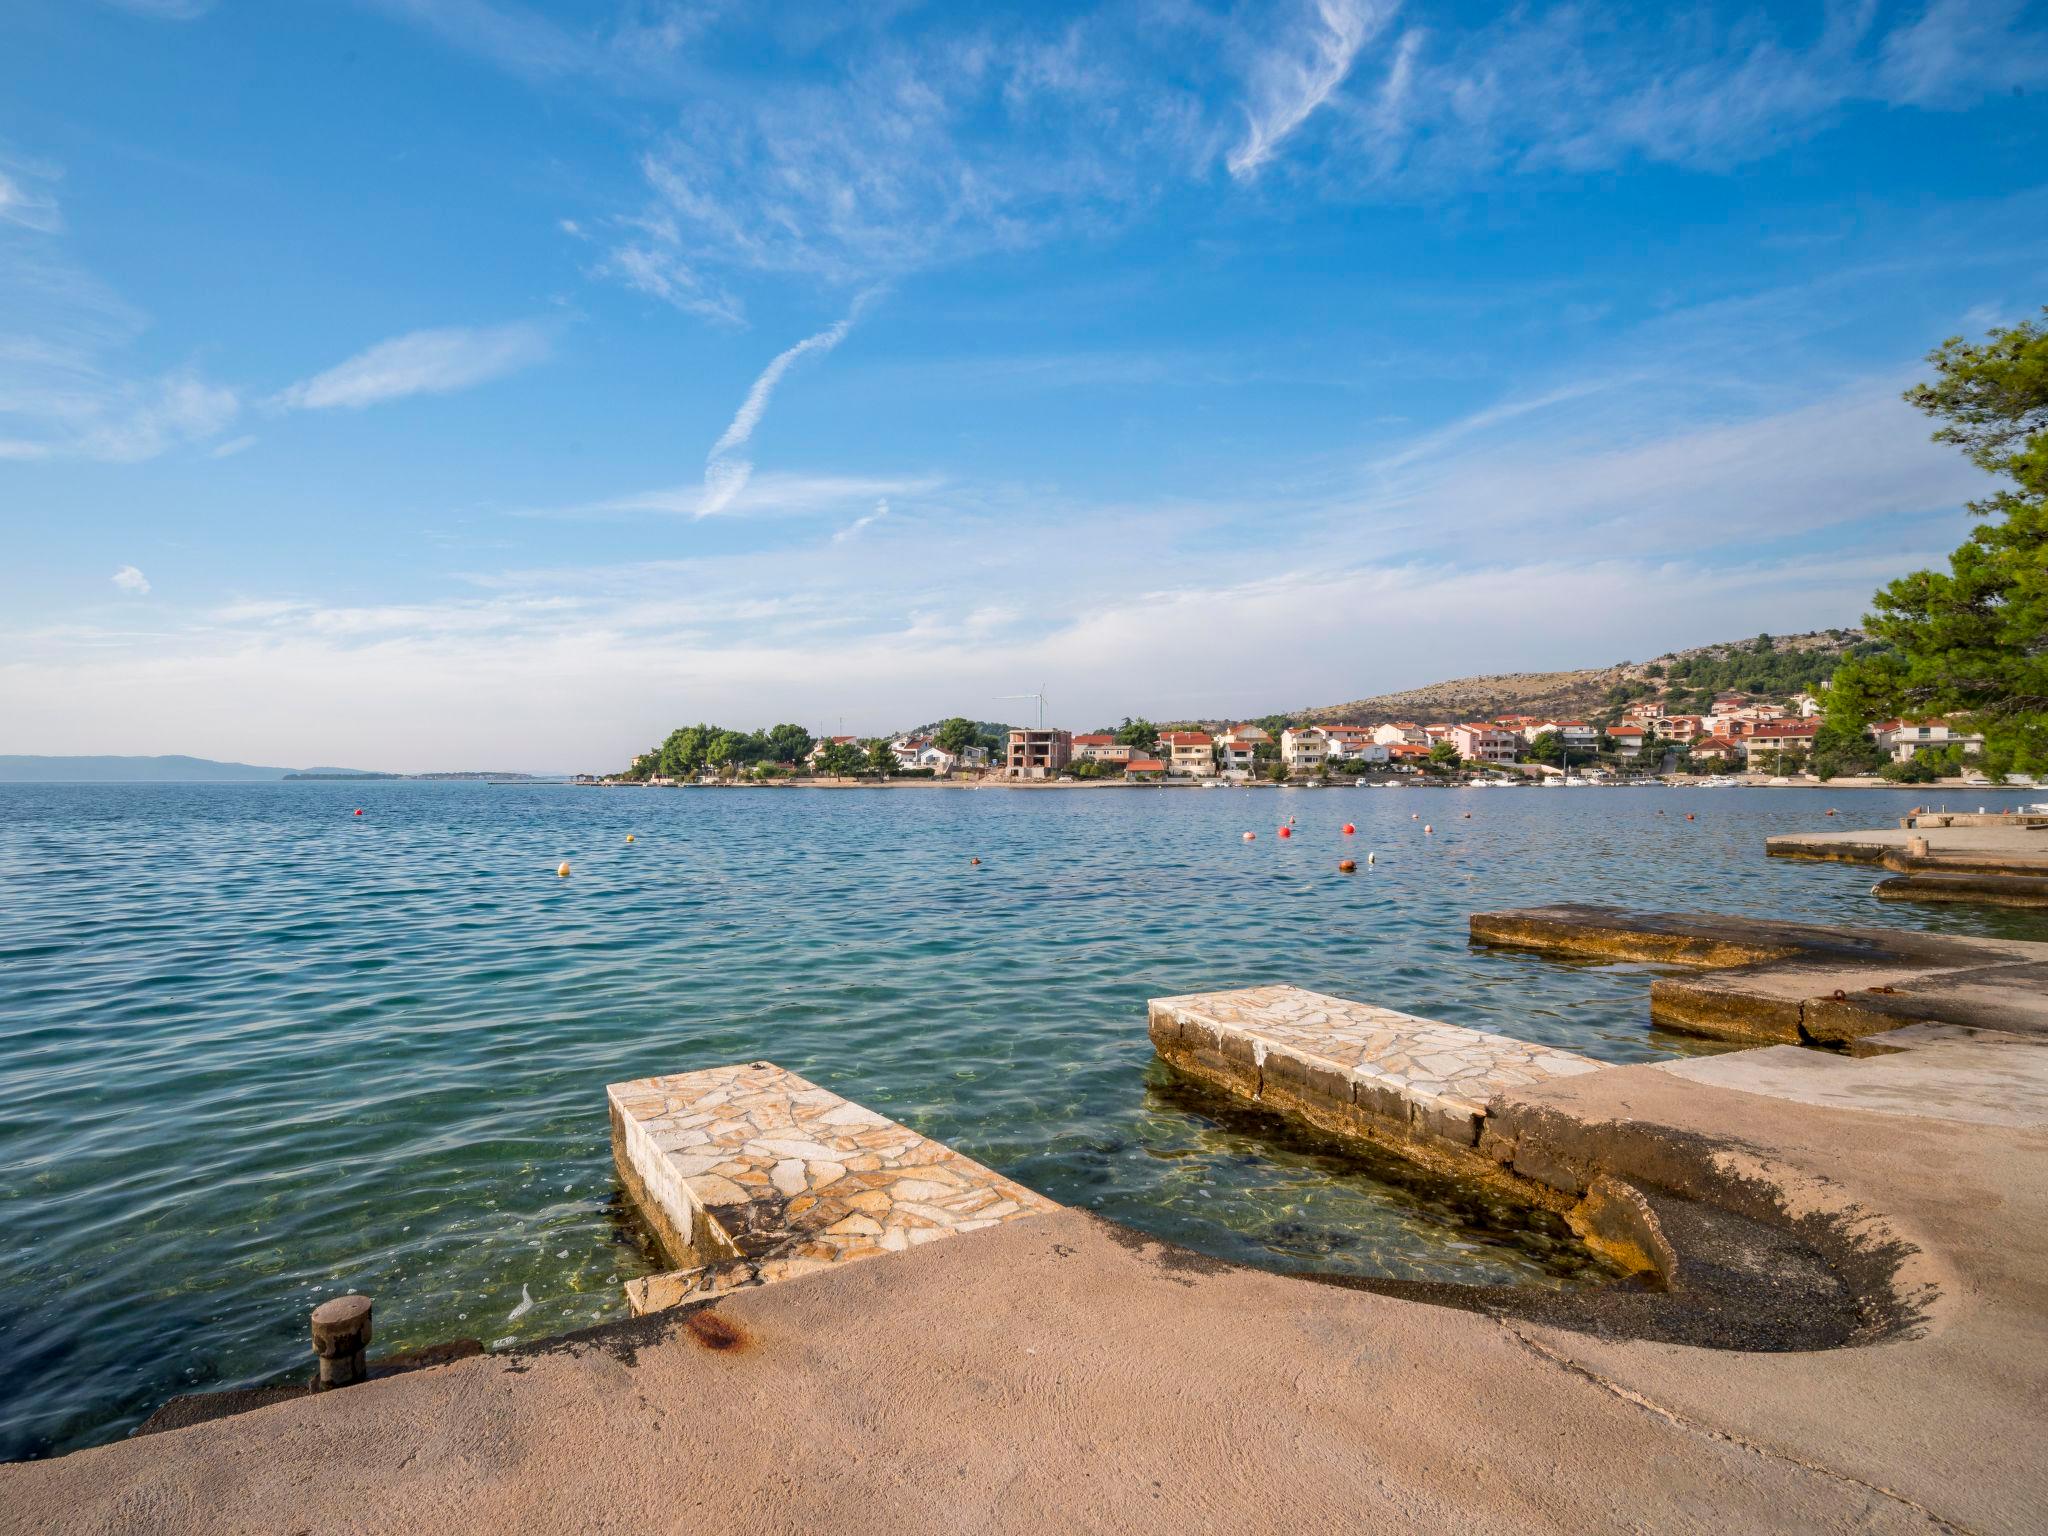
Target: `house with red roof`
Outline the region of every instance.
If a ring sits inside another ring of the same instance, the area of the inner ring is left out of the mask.
[[[1103,764],[1122,765],[1129,763],[1134,757],[1144,755],[1130,745],[1118,742],[1113,733],[1085,733],[1072,736],[1073,757],[1074,761],[1090,761]]]
[[[1210,777],[1217,773],[1213,738],[1204,731],[1169,731],[1159,735],[1159,748],[1166,764],[1166,771],[1177,776]]]

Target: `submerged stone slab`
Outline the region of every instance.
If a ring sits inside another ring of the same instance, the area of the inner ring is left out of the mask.
[[[1586,958],[1670,964],[1702,969],[1705,975],[1660,978],[1651,985],[1651,1018],[1666,1027],[1743,1042],[1840,1046],[1916,1024],[1947,1024],[2048,1036],[2048,944],[1887,929],[1848,928],[1721,916],[1637,912],[1580,903],[1473,914],[1470,934],[1476,942]]]
[[[1241,1096],[1295,1112],[1323,1128],[1387,1143],[1409,1153],[1478,1164],[1480,1135],[1488,1104],[1499,1094],[1599,1069],[1602,1064],[1584,1056],[1288,986],[1263,987],[1156,999],[1149,1004],[1150,1034],[1159,1055],[1173,1065]]]
[[[614,1155],[620,1178],[676,1270],[628,1283],[627,1298],[636,1314],[781,1279],[1058,1209],[1055,1203],[955,1151],[773,1064],[753,1062],[608,1086]]]

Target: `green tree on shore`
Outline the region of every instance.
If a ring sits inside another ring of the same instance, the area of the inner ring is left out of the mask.
[[[2048,323],[2031,320],[1991,331],[1982,344],[1951,337],[1928,356],[1937,377],[1906,392],[1907,401],[1942,422],[1934,440],[1957,445],[1975,465],[2008,482],[1968,508],[1982,522],[1950,557],[1948,572],[1922,571],[1901,577],[1876,594],[1868,631],[1894,648],[1887,653],[1850,659],[1837,670],[1828,696],[1827,723],[1839,732],[1858,732],[1876,718],[1950,716],[1985,735],[1987,769],[2048,770]]]
[[[1126,717],[1114,733],[1116,742],[1149,753],[1156,751],[1158,743],[1158,729],[1152,722],[1141,717],[1137,718]]]
[[[819,774],[830,777],[850,777],[859,773],[865,762],[865,754],[851,742],[828,742],[819,749],[815,766]]]
[[[898,771],[899,763],[886,738],[875,738],[867,745],[866,764],[869,771],[885,776]]]
[[[783,723],[775,726],[765,733],[768,760],[801,764],[813,744],[813,738],[803,726],[792,723]]]
[[[943,750],[957,756],[980,740],[980,731],[974,721],[958,716],[945,719],[935,729],[933,739],[935,744]]]

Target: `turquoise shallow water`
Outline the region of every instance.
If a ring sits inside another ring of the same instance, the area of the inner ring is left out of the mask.
[[[606,1081],[733,1060],[771,1058],[984,1160],[1058,1199],[1230,1258],[1278,1266],[1492,1282],[1569,1283],[1570,1251],[1460,1194],[1335,1156],[1181,1089],[1153,1063],[1143,1024],[1148,996],[1282,980],[1629,1062],[1701,1047],[1647,1029],[1647,977],[1638,967],[1576,968],[1467,946],[1469,911],[1564,898],[2048,937],[2039,916],[1879,905],[1866,869],[1764,860],[1768,832],[1890,819],[1916,795],[1801,791],[681,792],[306,783],[269,786],[0,786],[0,1458],[49,1453],[121,1433],[175,1391],[263,1380],[306,1365],[305,1311],[321,1295],[357,1288],[377,1297],[380,1345],[541,1336],[620,1314],[619,1281],[649,1263],[615,1205],[602,1093]],[[1344,878],[1335,860],[1371,849],[1379,864]]]

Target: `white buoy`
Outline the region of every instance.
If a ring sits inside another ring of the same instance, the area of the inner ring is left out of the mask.
[[[1376,861],[1376,852],[1369,852],[1367,859],[1368,865],[1373,865]]]

